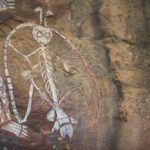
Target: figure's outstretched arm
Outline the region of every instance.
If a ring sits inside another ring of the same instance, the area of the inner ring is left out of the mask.
[[[8,48],[8,46],[12,48],[15,52],[21,56],[27,61],[30,66],[31,67],[32,67],[31,63],[29,59],[29,58],[37,53],[42,49],[40,48],[39,48],[32,52],[27,55],[26,55],[22,53],[10,43],[8,43],[7,46]]]
[[[78,70],[77,68],[72,65],[69,61],[65,60],[57,55],[51,52],[49,53],[54,56],[55,59],[53,65],[54,63],[54,68],[55,70],[63,72],[65,75],[71,76],[77,74]]]

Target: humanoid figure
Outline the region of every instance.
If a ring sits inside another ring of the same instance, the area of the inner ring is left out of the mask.
[[[45,100],[53,109],[47,114],[47,119],[50,121],[55,121],[52,131],[59,130],[62,137],[64,137],[68,136],[71,138],[73,134],[73,129],[72,124],[76,123],[78,122],[74,119],[70,117],[64,112],[60,106],[61,102],[62,102],[58,95],[56,86],[54,80],[54,69],[52,63],[52,58],[50,54],[49,56],[48,50],[49,52],[48,46],[49,42],[50,42],[54,32],[57,34],[72,46],[71,42],[62,35],[56,30],[52,28],[47,27],[47,26],[46,22],[45,25],[41,25],[42,21],[43,23],[42,14],[42,9],[37,7],[36,11],[41,11],[40,18],[40,25],[38,25],[30,23],[24,23],[19,25],[14,29],[13,29],[7,37],[5,42],[4,55],[4,61],[5,75],[7,78],[7,83],[11,102],[12,108],[13,111],[16,118],[20,124],[26,122],[31,111],[32,103],[32,98],[34,89],[36,89],[40,95],[41,99]],[[30,67],[30,69],[26,71],[25,71],[21,74],[30,82],[29,95],[29,100],[27,110],[23,119],[22,120],[20,116],[16,106],[16,102],[13,89],[13,83],[10,76],[8,66],[8,50],[7,52],[8,47],[10,47],[25,60]],[[14,46],[11,42],[11,38],[20,28],[31,27],[32,29],[32,33],[33,37],[38,44],[39,48],[38,48],[27,55],[23,54],[21,51],[14,47]],[[36,83],[34,78],[32,75],[34,71],[38,67],[46,90],[46,92],[42,90],[41,89]],[[63,62],[62,65],[66,72],[71,73],[75,72],[73,70],[75,69],[65,62]],[[38,57],[38,64],[37,64],[33,66],[30,58],[37,53]]]

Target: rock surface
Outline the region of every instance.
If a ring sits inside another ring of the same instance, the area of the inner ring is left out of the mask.
[[[148,150],[150,141],[150,77],[150,50],[149,52],[150,44],[150,4],[149,0],[85,0],[61,0],[55,1],[43,0],[17,0],[16,10],[11,10],[0,12],[0,67],[3,68],[3,52],[4,42],[9,32],[17,25],[24,22],[38,22],[38,16],[33,10],[38,6],[52,10],[55,15],[47,18],[48,25],[55,28],[72,40],[74,44],[78,47],[83,57],[85,58],[96,77],[99,90],[100,98],[100,102],[92,101],[92,96],[84,106],[83,102],[83,97],[77,93],[73,94],[70,99],[64,102],[63,107],[70,114],[74,114],[78,120],[78,124],[75,128],[74,135],[71,140],[63,140],[56,134],[50,137],[50,131],[53,125],[46,120],[46,115],[50,109],[48,105],[39,99],[37,92],[34,93],[33,108],[29,120],[26,124],[29,128],[30,138],[26,140],[22,140],[1,130],[0,137],[0,143],[1,149],[9,149],[13,150],[22,149],[46,150],[51,149],[93,150]],[[24,71],[28,66],[16,55],[11,52],[9,60],[11,63],[9,68],[15,83],[15,94],[18,100],[17,103],[19,110],[23,116],[27,106],[28,90],[28,82],[22,79],[20,72]],[[26,53],[37,47],[37,45],[28,33],[30,30],[24,30],[14,36],[13,41],[19,49]],[[66,45],[62,46],[62,41],[56,35],[54,38],[56,42],[52,43],[51,49],[56,48],[56,54],[60,49],[64,49],[64,58],[75,56]],[[62,84],[60,86],[65,90],[70,85],[75,85],[81,81],[88,81],[80,79],[81,75],[78,82],[74,77],[73,81],[68,78],[64,78],[59,73],[55,73],[57,78]],[[0,74],[5,80],[4,70],[0,69]],[[90,96],[89,89],[84,89],[85,95]],[[80,62],[72,59],[72,63],[79,66]],[[37,61],[37,57],[32,59],[34,65]],[[95,119],[98,113],[100,116],[99,120]],[[93,92],[96,90],[92,87],[90,87]],[[90,117],[89,113],[93,116]]]

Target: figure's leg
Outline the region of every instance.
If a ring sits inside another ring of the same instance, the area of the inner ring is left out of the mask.
[[[34,87],[38,92],[42,100],[43,100],[50,105],[50,106],[54,108],[55,107],[53,103],[52,103],[50,98],[44,93],[46,92],[44,92],[38,87],[33,79],[31,81]]]
[[[32,107],[32,99],[34,87],[32,83],[31,83],[29,91],[29,99],[27,108],[26,113],[24,117],[21,121],[21,123],[22,123],[26,122],[30,114]]]
[[[5,86],[1,77],[0,78],[0,123],[3,124],[5,122],[9,122],[11,120],[9,108],[9,104],[8,100],[6,96],[6,91]]]
[[[3,125],[2,129],[12,133],[16,135],[18,137],[23,138],[27,138],[28,136],[28,134],[27,127],[23,125],[19,124],[15,122],[12,121],[10,122],[4,126]]]
[[[21,125],[12,121],[11,118],[10,112],[9,109],[9,102],[6,96],[6,93],[5,86],[1,77],[0,78],[0,125],[1,129],[5,130],[14,134],[19,137],[24,138],[26,138],[28,135],[28,133],[26,129],[26,126]]]

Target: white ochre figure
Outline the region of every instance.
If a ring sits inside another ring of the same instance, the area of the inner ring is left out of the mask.
[[[6,131],[10,132],[21,138],[25,138],[29,136],[28,135],[27,127],[23,125],[17,123],[13,121],[12,120],[11,115],[9,109],[9,102],[6,94],[6,90],[5,85],[3,81],[2,77],[0,77],[0,125],[1,129],[5,130]]]
[[[0,11],[2,11],[8,9],[15,9],[16,5],[16,1],[14,0],[0,0]]]
[[[43,21],[43,16],[42,12],[43,12],[42,8],[37,7],[35,11],[40,13],[40,25],[36,24],[28,23],[24,23],[19,25],[14,29],[13,29],[7,37],[5,42],[4,55],[4,61],[5,75],[7,79],[7,84],[8,88],[13,112],[19,124],[26,122],[31,111],[32,103],[32,98],[34,89],[36,89],[40,95],[41,99],[45,100],[51,107],[52,105],[52,110],[49,111],[47,115],[47,119],[50,121],[55,121],[51,132],[53,133],[55,131],[60,131],[61,136],[65,138],[67,135],[70,139],[73,135],[73,127],[72,125],[77,123],[78,122],[74,119],[70,117],[64,112],[60,106],[60,105],[62,101],[59,97],[56,86],[54,80],[54,69],[52,63],[52,59],[50,55],[48,55],[48,45],[51,40],[54,31],[57,34],[70,45],[72,49],[75,49],[75,46],[68,39],[53,28],[49,28],[46,23],[46,21],[44,25],[41,25]],[[36,54],[38,54],[39,58],[39,63],[36,65],[41,67],[40,68],[40,73],[45,86],[46,92],[46,93],[40,89],[36,83],[31,71],[30,70],[26,71],[23,72],[23,76],[27,78],[30,81],[29,96],[28,104],[26,112],[24,117],[22,120],[21,118],[18,111],[16,106],[16,102],[13,89],[13,84],[9,73],[8,64],[8,58],[7,53],[8,47],[12,48],[15,52],[23,57],[33,70],[36,66],[32,66],[31,64],[30,57]],[[35,50],[30,53],[31,54],[26,55],[21,52],[11,44],[11,38],[20,28],[31,27],[32,29],[32,33],[33,37],[38,44],[40,46]],[[64,67],[66,70],[68,69],[67,64],[64,63]]]

